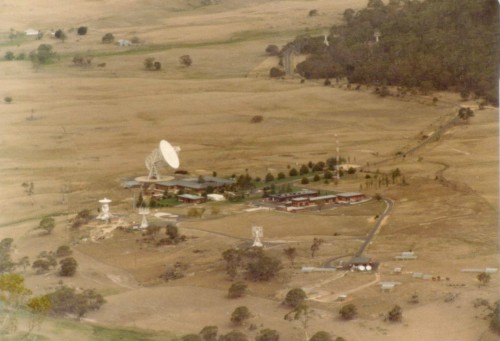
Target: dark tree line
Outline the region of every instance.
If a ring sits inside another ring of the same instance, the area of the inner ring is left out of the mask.
[[[352,83],[379,85],[393,85],[430,91],[435,90],[447,90],[459,92],[465,99],[470,95],[481,97],[494,104],[498,103],[498,66],[500,62],[499,33],[499,3],[494,0],[389,0],[386,5],[380,0],[369,0],[367,7],[358,11],[346,9],[343,15],[343,24],[331,28],[327,47],[323,37],[300,36],[292,43],[303,53],[311,54],[307,60],[297,65],[297,71],[306,78],[322,78],[345,77]]]

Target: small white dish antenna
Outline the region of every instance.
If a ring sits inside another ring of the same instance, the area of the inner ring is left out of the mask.
[[[359,271],[365,271],[365,266],[361,265],[359,265],[358,268]]]
[[[371,271],[372,269],[373,268],[369,265],[366,266],[366,271]]]
[[[179,168],[180,163],[178,153],[181,149],[177,146],[173,146],[165,140],[161,140],[158,148],[153,150],[150,155],[146,158],[145,163],[147,168],[149,172],[147,180],[160,180],[160,170],[166,164],[175,169]]]
[[[100,220],[109,221],[109,220],[112,216],[111,212],[110,214],[109,204],[113,201],[107,198],[102,198],[104,199],[99,200],[99,202],[101,205],[100,213],[99,214],[96,219]]]
[[[253,247],[263,247],[263,245],[261,241],[261,239],[263,236],[263,227],[261,226],[252,226],[252,235],[254,238],[254,242],[252,246]]]

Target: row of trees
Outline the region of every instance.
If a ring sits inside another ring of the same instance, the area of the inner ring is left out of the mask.
[[[466,0],[421,1],[413,0],[392,0],[385,4],[380,0],[370,0],[366,8],[360,10],[346,9],[343,14],[344,22],[331,28],[327,47],[323,37],[300,36],[283,49],[289,48],[293,44],[300,52],[311,55],[306,61],[297,65],[297,71],[306,78],[331,78],[346,77],[352,83],[379,85],[394,85],[425,90],[450,90],[459,92],[465,99],[471,94],[485,98],[493,104],[498,103],[498,65],[500,65],[500,54],[498,54],[499,6],[498,2],[489,0],[470,1]],[[268,48],[273,53],[279,53],[273,48]]]
[[[157,71],[161,70],[162,66],[161,62],[157,61],[154,57],[149,57],[144,60],[144,66],[146,70],[153,71]],[[179,59],[179,63],[184,66],[187,67],[191,66],[193,62],[191,57],[188,55],[182,55]]]

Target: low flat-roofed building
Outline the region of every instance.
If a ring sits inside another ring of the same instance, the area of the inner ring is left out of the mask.
[[[352,203],[359,202],[365,199],[367,199],[366,198],[365,194],[357,192],[344,192],[346,193],[341,193],[337,194],[337,202],[342,203]]]
[[[309,204],[309,198],[305,197],[297,197],[299,198],[294,198],[291,200],[292,206],[297,207],[301,207],[310,205]]]
[[[295,198],[305,197],[308,198],[315,197],[319,195],[319,192],[314,190],[310,190],[304,189],[304,190],[293,192],[286,193],[272,194],[268,196],[268,200],[270,201],[277,202],[281,202],[279,203],[290,201]]]
[[[316,204],[329,204],[336,203],[337,201],[337,196],[335,195],[325,195],[321,196],[313,197],[309,199],[311,203]]]

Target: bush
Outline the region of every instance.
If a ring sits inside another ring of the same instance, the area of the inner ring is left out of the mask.
[[[228,297],[231,298],[237,298],[242,297],[246,294],[248,286],[243,282],[239,281],[234,283],[230,286],[230,287],[228,291]]]
[[[312,9],[314,10],[310,10],[308,15],[311,17],[313,16],[317,16],[318,14],[318,10],[316,9]]]
[[[51,311],[53,315],[63,316],[67,314],[73,314],[80,318],[84,316],[88,312],[98,310],[105,302],[103,297],[92,289],[87,289],[77,294],[76,289],[65,286],[62,286],[53,292],[48,294],[48,297],[51,303]]]
[[[273,177],[275,176],[270,173],[267,173],[265,177],[265,182],[270,182],[274,181],[275,178]]]
[[[181,341],[202,341],[202,338],[197,334],[188,334],[181,337]]]
[[[7,103],[11,103],[12,101],[12,97],[8,96],[4,97],[4,102]]]
[[[303,289],[299,288],[294,288],[296,289],[291,289],[287,294],[283,303],[289,307],[294,309],[298,307],[305,300],[307,296]]]
[[[352,167],[349,167],[348,171],[346,172],[349,174],[354,174],[356,173],[356,169]]]
[[[252,123],[259,123],[263,121],[263,116],[261,115],[256,115],[252,117],[250,121]]]
[[[316,333],[310,338],[310,341],[333,341],[332,337],[328,332],[322,331],[320,331]]]
[[[216,326],[205,326],[199,333],[203,340],[204,341],[217,341],[218,327]]]
[[[102,43],[108,43],[106,44],[112,43],[115,39],[114,35],[111,33],[106,33],[102,38]]]
[[[490,322],[490,329],[494,332],[498,334],[500,334],[500,301],[496,301],[498,302],[495,302],[494,310],[492,314],[492,318]]]
[[[278,78],[282,77],[286,75],[285,71],[281,70],[278,68],[276,67],[274,67],[270,69],[270,77],[273,78]]]
[[[317,174],[315,174],[313,178],[313,181],[316,182],[320,180],[320,176]]]
[[[339,311],[339,313],[342,319],[346,320],[350,320],[354,318],[357,314],[357,308],[354,304],[350,303],[342,307]]]
[[[301,184],[309,184],[309,181],[307,177],[303,177],[301,180]]]
[[[255,341],[279,341],[279,334],[276,330],[270,329],[261,329],[255,338]]]
[[[192,60],[190,56],[188,55],[184,55],[179,58],[179,60],[180,64],[184,66],[188,67],[192,65]]]
[[[72,253],[72,252],[71,248],[67,245],[62,245],[61,247],[60,245],[56,251],[56,256],[59,257],[66,257],[71,255]]]
[[[277,176],[277,179],[280,180],[285,179],[286,177],[284,173],[283,172],[279,172]]]
[[[54,228],[55,226],[55,219],[51,217],[46,216],[40,221],[39,226],[35,229],[41,229],[45,231],[47,233],[45,234],[50,234]]]
[[[85,26],[80,26],[79,28],[78,26],[77,33],[79,35],[86,35],[87,33],[88,28]]]
[[[238,306],[233,312],[230,320],[235,324],[241,324],[252,316],[249,310],[246,306]]]
[[[60,261],[60,266],[61,266],[59,274],[62,276],[69,277],[73,276],[76,272],[76,270],[78,266],[77,261],[72,257],[68,257],[63,259]]]
[[[5,60],[10,60],[8,61],[14,60],[15,57],[13,52],[9,51],[7,51],[4,56]]]
[[[248,263],[247,267],[248,275],[251,280],[258,281],[267,281],[271,279],[276,276],[281,269],[281,261],[277,258],[265,255],[259,255],[255,261]]]
[[[298,174],[298,173],[297,169],[293,168],[289,171],[289,175],[293,177],[293,176],[297,176]]]
[[[221,335],[218,341],[248,341],[248,339],[246,335],[241,332],[237,331],[232,331],[224,335]]]
[[[402,309],[400,306],[396,305],[388,312],[387,319],[388,320],[392,322],[400,322],[402,319]]]
[[[271,56],[278,56],[280,52],[280,49],[275,45],[268,45],[265,51],[265,52]]]

